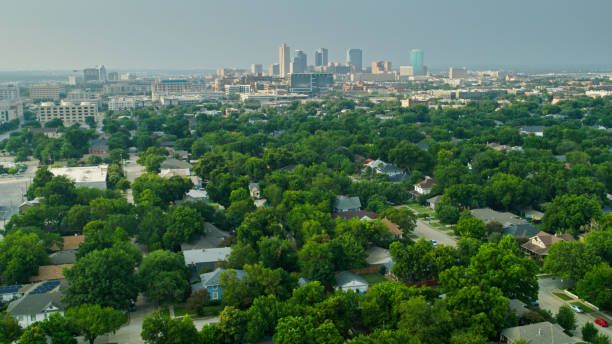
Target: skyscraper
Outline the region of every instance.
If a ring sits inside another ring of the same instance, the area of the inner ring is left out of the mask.
[[[357,49],[353,48],[347,50],[347,61],[350,66],[354,66],[357,72],[361,72],[363,68],[363,53],[361,49]]]
[[[279,51],[279,72],[281,77],[283,77],[290,73],[290,47],[284,43],[280,46]]]
[[[272,64],[269,66],[269,70],[268,75],[271,76],[278,76],[280,72],[280,69],[279,64]]]
[[[420,49],[413,49],[410,53],[410,63],[414,70],[414,74],[417,75],[423,75],[425,74],[425,70],[423,62],[424,58],[424,54],[422,50]]]
[[[263,74],[263,65],[261,64],[252,64],[251,67],[251,73],[256,75],[261,74]]]
[[[328,64],[328,49],[324,48],[320,48],[316,50],[315,55],[315,66],[327,66]]]
[[[306,71],[307,67],[307,57],[305,53],[301,50],[297,50],[296,49],[294,58],[292,68],[293,66],[291,73],[303,73]]]

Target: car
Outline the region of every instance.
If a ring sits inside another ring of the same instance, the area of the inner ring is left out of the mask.
[[[430,240],[430,241],[434,247],[437,247],[438,244],[436,240]]]
[[[594,320],[595,323],[603,327],[608,327],[608,324],[606,320],[602,318],[598,318]]]
[[[584,311],[580,306],[574,305],[570,305],[570,308],[576,312],[579,313],[583,313]]]
[[[539,304],[537,300],[529,300],[529,303],[533,306],[539,307]]]

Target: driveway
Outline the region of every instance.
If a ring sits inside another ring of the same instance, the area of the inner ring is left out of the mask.
[[[550,278],[542,278],[538,280],[539,287],[538,300],[541,308],[551,311],[555,315],[557,314],[560,307],[564,305],[568,305],[572,302],[576,302],[577,300],[565,301],[554,295],[553,292],[560,292],[560,290],[569,287],[569,282]],[[590,314],[582,313],[575,313],[578,327],[575,333],[576,337],[581,337],[581,328],[588,322],[594,324],[598,331],[612,338],[612,330],[609,328],[604,328],[594,323],[594,319],[601,317],[607,317],[599,312],[589,313]]]

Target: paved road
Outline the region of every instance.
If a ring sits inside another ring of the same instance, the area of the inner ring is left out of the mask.
[[[37,169],[38,161],[27,161],[29,162],[24,162],[28,167],[24,174],[18,175],[0,176],[0,230],[4,229],[5,220],[7,223],[11,216],[18,212],[19,205],[23,203],[28,186],[30,185]],[[5,163],[13,161],[14,157],[0,157],[0,165],[8,165]]]
[[[423,237],[427,240],[434,240],[438,242],[438,244],[448,245],[456,248],[457,243],[457,239],[440,230],[435,228],[425,221],[421,219],[417,219],[416,227],[413,233],[419,237]],[[418,212],[406,205],[401,205],[396,208],[407,208],[411,210],[416,214],[418,214]]]
[[[567,281],[563,281],[550,278],[543,278],[538,280],[539,286],[538,301],[541,308],[551,311],[555,315],[557,314],[560,307],[564,305],[568,305],[571,303],[579,300],[564,301],[552,294],[552,293],[568,287],[569,285]],[[594,324],[594,319],[596,318],[603,317],[601,313],[596,312],[588,314],[582,313],[576,313],[576,319],[578,324],[578,328],[575,334],[577,337],[581,337],[580,329],[588,322],[593,323],[600,333],[603,333],[612,339],[612,329],[608,328],[604,328],[598,325]]]

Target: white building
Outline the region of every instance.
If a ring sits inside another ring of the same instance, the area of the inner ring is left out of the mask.
[[[23,107],[20,102],[8,101],[0,101],[0,124],[16,119],[19,119],[23,117]]]
[[[108,102],[108,107],[110,111],[120,111],[133,109],[143,107],[145,102],[141,97],[111,97]]]
[[[48,170],[55,176],[63,176],[75,182],[75,186],[86,186],[91,188],[106,189],[106,179],[108,167],[107,165],[99,165],[97,166],[75,167],[52,168]]]
[[[154,81],[151,85],[151,92],[152,100],[155,101],[159,100],[163,96],[181,96],[188,93],[191,93],[193,89],[193,85],[190,81],[182,79],[169,79],[165,80],[158,80]]]
[[[61,92],[62,93],[66,91],[62,85],[46,84],[39,84],[30,86],[30,97],[33,99],[46,99],[59,100]]]
[[[35,322],[42,321],[48,318],[51,314],[56,313],[64,314],[64,308],[61,302],[62,293],[58,292],[50,292],[52,293],[29,294],[12,302],[8,305],[7,311],[13,318],[17,320],[20,326],[25,328]]]
[[[229,95],[240,93],[240,94],[245,93],[250,93],[251,91],[251,85],[225,85],[224,87],[226,96],[231,96]]]
[[[41,103],[38,112],[38,119],[43,124],[51,120],[56,119],[62,120],[65,126],[69,126],[75,123],[86,123],[86,118],[91,118],[96,121],[100,120],[98,113],[98,107],[96,103],[90,102],[82,102],[78,104],[63,101],[58,105],[52,102],[47,102]]]

